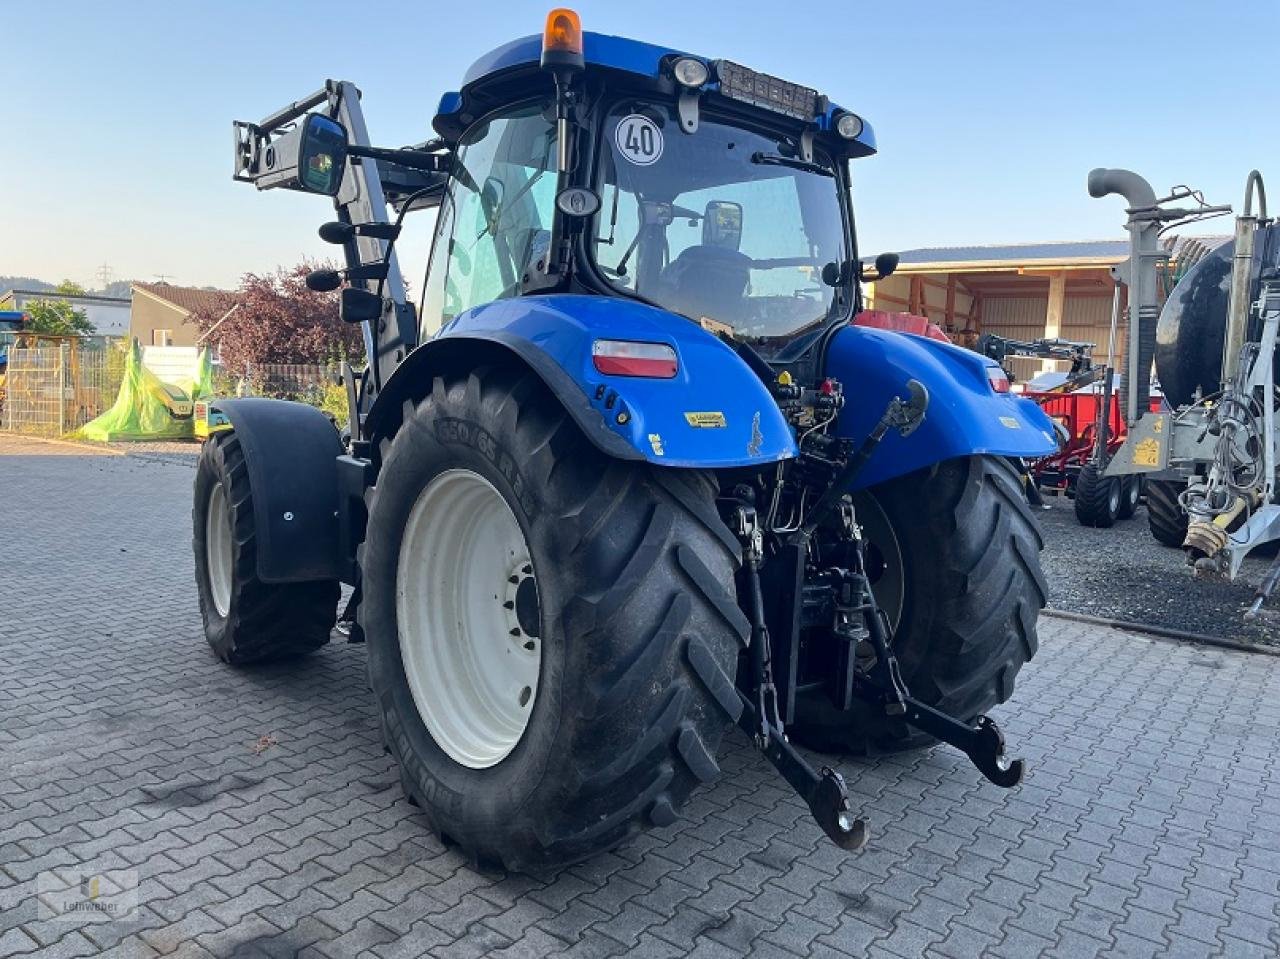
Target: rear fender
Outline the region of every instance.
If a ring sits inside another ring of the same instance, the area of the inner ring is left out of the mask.
[[[914,378],[925,385],[931,397],[925,419],[916,431],[905,437],[891,430],[853,487],[861,489],[952,458],[979,454],[1035,459],[1052,453],[1058,448],[1052,422],[1036,403],[1013,394],[996,393],[987,378],[987,368],[996,363],[969,350],[924,337],[861,327],[846,327],[835,334],[828,349],[825,373],[845,385],[846,405],[837,423],[837,434],[860,443],[870,432],[894,395],[906,396],[906,381]]]
[[[345,453],[337,431],[323,412],[305,404],[272,399],[242,398],[211,401],[211,415],[220,412],[228,418],[244,452],[254,510],[258,576],[264,583],[348,579],[339,546],[337,458]]]
[[[498,301],[461,314],[434,338],[412,352],[391,377],[369,413],[365,432],[373,439],[393,433],[405,399],[425,397],[433,376],[494,362],[494,358],[517,358],[539,376],[594,445],[609,456],[670,466],[715,469],[765,465],[797,455],[793,435],[767,387],[731,348],[690,320],[631,300],[585,295],[551,295]],[[678,371],[671,380],[600,374],[593,365],[592,344],[597,338],[665,343],[677,351]]]

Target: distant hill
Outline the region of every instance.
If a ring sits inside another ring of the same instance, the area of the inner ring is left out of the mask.
[[[57,285],[48,282],[30,277],[20,276],[0,276],[0,293],[13,289],[18,289],[36,291],[53,290]]]
[[[13,289],[19,289],[37,292],[56,289],[57,284],[31,277],[19,276],[0,276],[0,293]],[[128,299],[131,294],[131,285],[134,281],[125,279],[113,281],[106,286],[105,290],[90,289],[86,292]]]

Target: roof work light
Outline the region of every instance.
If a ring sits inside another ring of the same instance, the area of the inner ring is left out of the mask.
[[[842,138],[851,140],[857,138],[862,132],[864,124],[859,116],[846,112],[840,115],[836,122],[836,131]]]
[[[690,57],[681,57],[672,63],[672,73],[677,82],[687,88],[699,88],[709,80],[709,69],[703,61]]]
[[[567,8],[558,8],[552,10],[547,17],[543,38],[541,65],[543,69],[579,71],[585,67],[583,52],[583,36],[580,19],[577,13]]]

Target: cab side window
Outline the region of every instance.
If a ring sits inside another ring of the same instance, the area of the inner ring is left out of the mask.
[[[468,131],[459,146],[454,175],[440,209],[427,280],[424,286],[422,320],[424,336],[431,334],[465,310],[520,293],[522,276],[547,254],[554,211],[556,142],[554,124],[544,116],[545,104],[529,104],[480,122]]]

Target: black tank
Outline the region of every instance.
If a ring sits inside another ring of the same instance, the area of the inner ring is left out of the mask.
[[[1190,404],[1198,386],[1204,395],[1217,392],[1219,388],[1234,241],[1228,241],[1206,255],[1183,276],[1169,296],[1160,314],[1157,327],[1155,360],[1157,376],[1166,399],[1174,407]]]
[[[1174,407],[1190,404],[1198,387],[1204,396],[1219,392],[1234,247],[1234,240],[1229,240],[1206,255],[1183,276],[1168,298],[1161,312],[1157,325],[1155,363],[1157,376],[1167,401]],[[1259,275],[1263,264],[1275,265],[1280,254],[1280,226],[1272,224],[1259,229],[1255,237],[1255,247],[1249,296],[1251,305],[1260,293]],[[1256,340],[1260,334],[1257,318],[1251,318],[1245,339]],[[1280,354],[1278,350],[1276,368],[1280,380]]]

